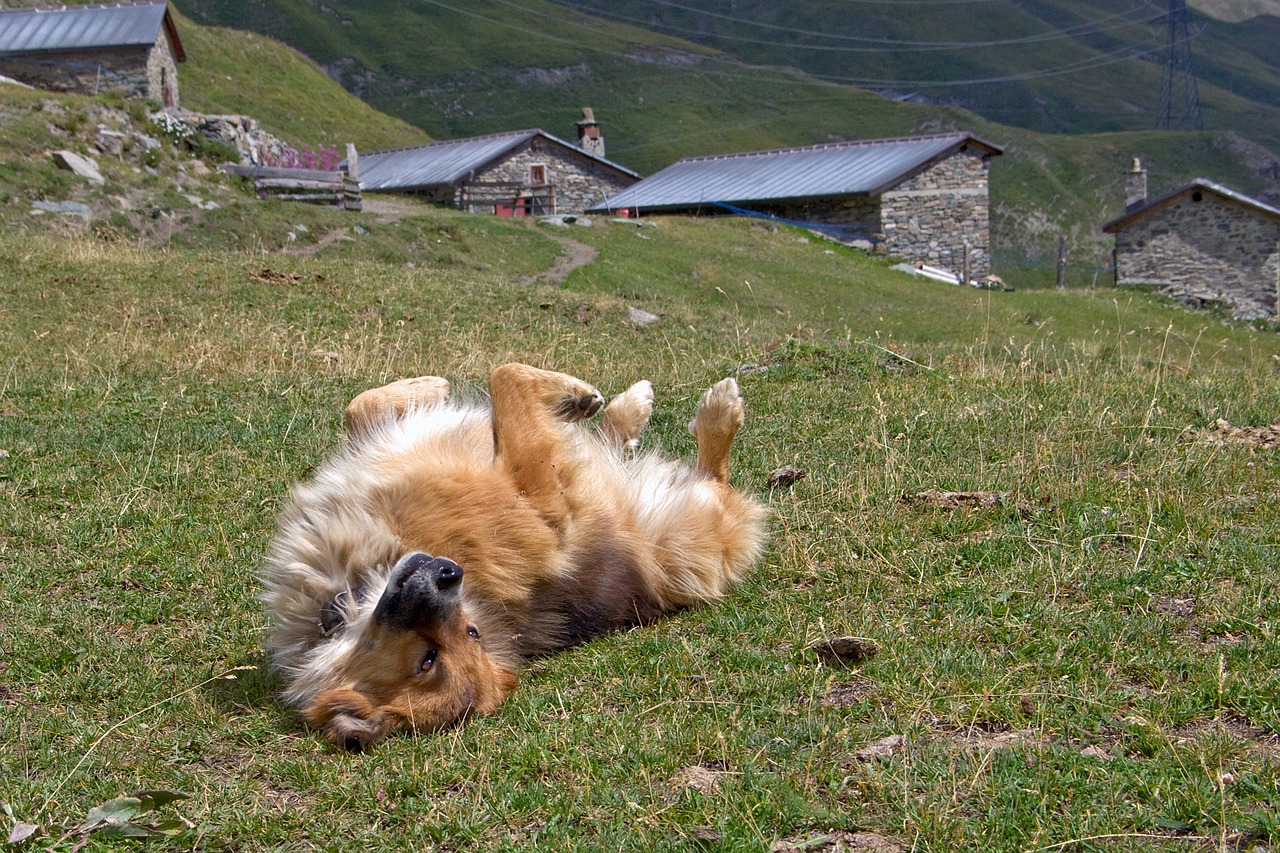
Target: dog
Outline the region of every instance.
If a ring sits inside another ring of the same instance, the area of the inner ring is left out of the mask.
[[[720,380],[703,395],[689,429],[697,439],[697,461],[690,467],[636,449],[653,408],[653,388],[640,380],[607,404],[596,388],[570,375],[509,363],[491,371],[487,400],[454,401],[447,380],[433,375],[402,380],[357,395],[344,410],[345,439],[307,483],[294,486],[265,559],[263,599],[269,616],[271,657],[285,684],[282,696],[337,747],[359,751],[397,731],[431,732],[460,723],[470,715],[492,713],[514,689],[523,662],[616,630],[649,622],[658,616],[719,599],[749,571],[764,549],[767,510],[757,500],[729,486],[731,445],[744,420],[743,398],[734,378]],[[582,423],[602,411],[597,430]]]

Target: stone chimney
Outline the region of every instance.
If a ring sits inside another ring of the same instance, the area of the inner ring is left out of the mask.
[[[605,143],[600,131],[599,125],[595,120],[592,108],[588,107],[582,107],[582,119],[576,123],[577,137],[577,143],[578,147],[589,153],[602,158],[605,156]]]
[[[1126,175],[1125,189],[1126,195],[1126,202],[1125,213],[1131,212],[1146,205],[1147,201],[1147,172],[1143,168],[1139,158],[1134,157],[1131,169]]]

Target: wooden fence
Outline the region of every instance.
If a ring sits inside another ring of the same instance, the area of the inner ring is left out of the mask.
[[[331,171],[232,164],[225,164],[222,169],[230,174],[253,178],[258,197],[332,205],[349,210],[361,210],[362,198],[358,180],[346,171]]]

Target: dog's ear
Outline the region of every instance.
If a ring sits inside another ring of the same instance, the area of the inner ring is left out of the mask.
[[[399,723],[399,716],[377,708],[361,693],[348,689],[333,689],[319,693],[301,713],[309,724],[320,731],[336,746],[356,753],[383,739]]]

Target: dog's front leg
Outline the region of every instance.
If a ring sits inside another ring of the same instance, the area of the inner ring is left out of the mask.
[[[350,401],[344,412],[344,423],[349,439],[360,440],[380,423],[400,418],[415,409],[428,408],[444,401],[449,395],[449,381],[437,376],[421,376],[401,380],[376,388],[365,391]]]
[[[522,496],[528,499],[549,522],[558,526],[565,521],[571,509],[567,502],[566,487],[574,474],[567,446],[571,438],[565,425],[594,416],[604,404],[603,398],[595,388],[569,375],[542,370],[521,364],[507,364],[494,369],[489,384],[493,413],[493,426],[497,462],[508,470]]]

